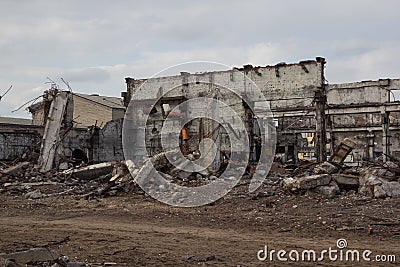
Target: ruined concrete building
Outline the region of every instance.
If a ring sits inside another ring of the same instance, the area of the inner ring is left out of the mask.
[[[282,63],[275,66],[257,67],[247,65],[240,69],[236,68],[231,70],[190,74],[182,71],[181,75],[138,80],[126,77],[127,91],[124,96],[126,106],[140,87],[151,95],[163,95],[163,92],[170,88],[175,88],[173,91],[162,97],[156,105],[152,107],[154,100],[150,99],[143,104],[145,109],[156,108],[151,113],[146,145],[150,155],[160,152],[159,134],[163,125],[163,116],[165,117],[164,105],[168,105],[172,109],[187,99],[204,96],[213,98],[217,93],[219,98],[233,108],[245,124],[246,131],[249,136],[251,151],[250,160],[258,161],[260,150],[258,139],[259,135],[259,125],[256,121],[257,119],[251,110],[260,104],[258,100],[250,101],[242,101],[249,98],[250,88],[255,85],[261,90],[269,104],[277,125],[277,149],[279,153],[283,148],[288,160],[301,143],[306,143],[301,137],[301,132],[294,133],[282,129],[282,125],[287,125],[288,121],[292,122],[293,118],[287,116],[288,112],[304,109],[313,117],[313,127],[312,132],[316,133],[316,144],[324,143],[326,139],[324,128],[315,126],[324,124],[324,108],[322,100],[325,88],[324,69],[325,60],[321,57],[316,60],[303,61],[298,64],[288,64]],[[207,125],[207,121],[196,121],[186,125],[193,145],[189,150],[194,151],[200,139],[213,132],[217,125]],[[221,152],[231,149],[240,151],[241,147],[231,148],[223,132],[217,137],[213,136],[214,142],[218,138],[221,145],[228,143],[226,148],[221,148]],[[222,127],[230,127],[239,135],[244,133],[238,132],[240,122],[236,121],[234,126],[230,124]],[[239,96],[228,92],[223,88],[235,88],[238,92]],[[316,145],[317,152],[321,150],[321,158],[325,155],[321,145]],[[180,113],[187,113],[185,109]],[[157,109],[163,112],[156,113]],[[219,94],[217,90],[223,90]],[[229,114],[224,115],[229,118]]]
[[[148,155],[152,156],[162,151],[159,135],[167,113],[178,121],[186,114],[187,110],[174,110],[179,104],[195,97],[217,98],[229,104],[242,119],[249,134],[250,150],[250,160],[257,161],[260,155],[260,131],[257,119],[250,110],[261,105],[256,101],[246,102],[242,99],[249,99],[249,90],[255,84],[262,92],[271,109],[277,141],[276,147],[268,151],[275,154],[281,161],[295,163],[302,159],[325,161],[345,138],[349,138],[357,144],[346,160],[354,162],[379,158],[386,161],[391,157],[400,158],[400,103],[395,97],[395,91],[400,89],[400,79],[386,79],[340,84],[327,84],[324,72],[326,61],[319,57],[314,60],[303,61],[293,64],[280,63],[274,66],[256,67],[249,65],[231,70],[196,73],[183,72],[179,75],[146,79],[126,78],[127,90],[122,93],[123,102],[119,98],[82,94],[63,91],[53,88],[45,92],[42,101],[29,107],[33,120],[0,119],[0,160],[11,160],[25,152],[30,155],[39,155],[39,162],[44,171],[64,163],[87,161],[94,163],[124,159],[122,144],[122,127],[125,109],[140,87],[151,95],[162,96],[155,105],[153,99],[142,99],[138,112],[150,115],[146,125],[145,146],[146,154],[137,154],[138,159]],[[238,121],[226,120],[222,128],[208,119],[197,119],[185,125],[182,132],[171,131],[170,134],[178,134],[185,150],[194,151],[202,138],[217,138],[222,161],[230,150],[241,151],[240,145],[229,142],[224,129],[231,129],[236,135],[241,136],[242,132],[238,130]],[[241,96],[232,94],[223,89],[228,88],[241,88]],[[197,106],[197,111],[206,109],[212,111],[211,107]],[[133,132],[132,139],[138,139],[142,137]],[[165,94],[167,88],[176,88],[172,91]]]
[[[327,84],[324,74],[325,64],[325,59],[319,57],[314,60],[301,61],[295,64],[280,63],[274,66],[254,67],[250,65],[230,70],[190,74],[182,71],[181,75],[137,80],[132,78],[126,78],[127,91],[122,93],[126,107],[141,85],[151,95],[163,95],[163,89],[175,87],[174,92],[162,97],[158,103],[153,106],[152,99],[144,99],[143,108],[148,110],[150,117],[147,128],[147,150],[150,155],[155,154],[161,150],[158,136],[165,117],[165,107],[172,109],[187,99],[204,96],[213,97],[213,91],[217,90],[217,84],[225,86],[247,88],[251,83],[246,84],[247,77],[260,88],[268,102],[272,111],[277,133],[276,154],[282,157],[282,161],[295,163],[300,159],[316,159],[323,161],[330,156],[340,142],[348,137],[356,141],[356,146],[351,155],[348,156],[347,161],[358,161],[380,157],[385,161],[391,156],[400,157],[399,133],[400,103],[393,98],[393,91],[400,89],[400,81],[396,79],[388,79],[341,84]],[[230,101],[231,106],[242,106],[236,109],[246,123],[250,136],[253,158],[257,158],[257,145],[251,137],[257,133],[257,126],[254,115],[247,111],[246,106],[243,102],[233,96],[225,96],[224,101]],[[196,122],[187,126],[188,134],[197,140],[193,143],[198,143],[199,133],[204,135],[204,131],[213,130],[203,122]],[[257,106],[257,102],[249,105]],[[157,117],[157,110],[161,111]]]
[[[44,126],[43,135],[38,163],[42,171],[46,171],[58,166],[62,163],[99,162],[123,159],[121,137],[122,122],[125,110],[122,104],[121,99],[96,95],[92,95],[78,94],[67,91],[60,91],[54,86],[44,93],[42,102],[31,106],[29,109],[33,116],[33,122],[40,123]]]
[[[33,120],[0,119],[0,130],[2,134],[0,156],[1,160],[11,160],[25,153],[37,158],[42,171],[47,171],[51,168],[84,162],[95,163],[116,160],[123,160],[121,137],[121,131],[125,109],[120,98],[72,93],[68,91],[60,91],[54,86],[49,90],[44,92],[42,101],[27,108],[32,114]]]

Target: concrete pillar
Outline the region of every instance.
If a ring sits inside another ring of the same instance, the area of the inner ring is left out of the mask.
[[[367,155],[370,160],[372,160],[374,157],[374,145],[375,147],[374,140],[375,136],[373,131],[370,130],[367,135],[368,143],[368,155]]]
[[[299,160],[298,159],[298,147],[297,142],[294,144],[294,153],[293,151],[294,156],[293,163],[296,164],[297,164]],[[297,137],[296,136],[296,141],[297,141]]]
[[[315,93],[315,98],[314,98],[316,105],[315,104],[316,122],[316,134],[315,143],[317,158],[319,162],[324,162],[326,159],[326,122],[325,105],[326,101],[325,88],[323,87],[318,89]]]
[[[288,162],[289,158],[289,149],[288,144],[285,144],[285,154],[283,162],[284,163]]]
[[[68,92],[57,92],[53,99],[51,103],[50,109],[43,135],[38,163],[41,172],[45,172],[50,170],[54,167],[53,164],[57,158],[59,153],[56,153],[64,146],[60,142],[60,129],[63,125],[64,117],[68,99]]]
[[[213,150],[213,154],[215,155],[214,162],[214,169],[217,170],[220,166],[220,149],[221,145],[220,136],[220,130],[213,131],[219,127],[219,123],[218,122],[216,122],[221,120],[219,110],[219,106],[218,102],[216,102],[212,104],[212,116],[214,120],[210,123],[212,123],[212,132],[214,132],[213,136],[211,136],[216,146],[215,146]],[[217,95],[213,98],[218,101],[218,96]]]
[[[390,136],[389,127],[390,123],[389,116],[390,113],[383,110],[381,111],[382,121],[382,137],[383,157],[383,161],[385,162],[389,160],[390,152]]]

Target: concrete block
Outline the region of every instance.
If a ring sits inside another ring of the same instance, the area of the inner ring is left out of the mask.
[[[336,174],[332,175],[332,177],[335,182],[340,185],[349,186],[359,186],[359,179],[357,176],[341,174]]]
[[[326,161],[321,164],[316,166],[313,171],[316,174],[324,174],[322,173],[329,174],[336,173],[339,169],[338,167],[331,163],[327,161]]]
[[[345,138],[339,145],[337,149],[334,152],[330,159],[332,162],[341,163],[342,163],[352,150],[355,146],[356,143],[350,139],[349,138]]]
[[[396,197],[400,197],[400,183],[396,181],[392,181],[390,182],[382,178],[373,175],[369,175],[365,182],[360,189],[360,191],[367,191],[368,188],[375,198]]]
[[[328,185],[331,181],[331,176],[327,174],[323,174],[319,175],[315,175],[297,178],[298,179],[289,178],[284,180],[285,187],[293,191],[302,190],[307,190],[315,188],[321,186]]]
[[[63,174],[71,174],[75,177],[81,179],[94,179],[100,176],[111,173],[115,164],[115,162],[104,162],[106,163],[102,163],[91,165],[84,167],[76,169],[64,171]]]
[[[387,182],[382,184],[382,188],[386,193],[388,197],[400,197],[400,183],[396,182],[397,181],[393,181],[391,182]]]
[[[313,191],[329,198],[331,198],[335,196],[340,193],[339,187],[336,182],[332,181],[331,182],[329,185],[319,186],[314,189],[313,190]]]
[[[329,184],[331,180],[331,176],[330,176],[326,174],[321,174],[323,175],[315,175],[304,177],[301,178],[297,180],[299,185],[299,188],[303,190],[305,190],[317,187],[318,186],[327,185]]]

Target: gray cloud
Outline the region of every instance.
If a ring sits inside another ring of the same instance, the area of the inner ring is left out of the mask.
[[[397,55],[400,39],[397,28],[400,21],[398,14],[400,2],[394,0],[380,1],[375,0],[331,1],[310,0],[306,1],[156,1],[50,1],[46,0],[28,1],[17,1],[5,0],[0,2],[0,90],[14,84],[13,91],[0,102],[0,115],[29,116],[26,112],[10,113],[11,109],[40,94],[47,87],[46,76],[60,82],[59,77],[67,79],[75,91],[119,96],[121,91],[125,89],[124,77],[148,77],[169,66],[191,60],[215,61],[232,66],[239,66],[249,63],[256,65],[271,65],[282,61],[291,62],[323,56],[328,60],[326,75],[330,83],[343,82],[387,77],[398,78],[397,63],[400,59]]]

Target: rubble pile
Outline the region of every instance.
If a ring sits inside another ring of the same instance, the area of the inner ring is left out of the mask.
[[[365,195],[369,195],[376,198],[395,197],[400,197],[400,167],[399,163],[391,162],[387,162],[384,164],[372,164],[367,162],[361,167],[349,167],[328,161],[317,165],[312,170],[312,174],[308,170],[299,174],[293,176],[287,175],[282,180],[282,185],[289,193],[302,193],[309,191],[318,193],[328,197],[333,197],[339,194],[350,194],[359,193]]]
[[[172,150],[167,152],[162,152],[147,160],[143,165],[135,167],[132,163],[128,163],[133,176],[147,168],[151,168],[150,164],[167,180],[182,186],[186,186],[190,187],[199,186],[210,183],[212,181],[218,178],[225,169],[227,165],[227,162],[222,162],[220,168],[215,171],[210,168],[206,168],[200,171],[190,170],[195,168],[190,165],[200,158],[200,154],[192,153],[185,155],[185,157],[179,157],[180,153],[176,150]]]
[[[219,169],[206,168],[202,170],[195,170],[192,164],[201,159],[199,154],[193,153],[182,156],[177,150],[160,153],[137,164],[129,160],[118,162],[107,162],[90,165],[83,165],[66,169],[54,169],[41,173],[36,165],[28,161],[22,161],[10,166],[3,166],[0,170],[0,193],[6,193],[10,195],[23,195],[28,199],[36,199],[58,195],[78,195],[87,199],[112,196],[134,192],[144,194],[136,182],[141,179],[148,184],[150,189],[154,181],[156,171],[165,179],[178,185],[190,187],[201,186],[220,178],[221,174],[227,172],[228,160],[221,162]],[[381,162],[364,162],[355,168],[344,165],[344,159],[350,152],[355,143],[345,138],[329,161],[320,163],[304,161],[297,164],[291,164],[285,165],[279,162],[273,162],[262,190],[268,188],[269,194],[273,191],[282,190],[290,194],[302,194],[306,192],[310,192],[331,198],[341,194],[357,194],[368,195],[375,198],[400,197],[400,165],[399,161]],[[248,185],[255,166],[249,167],[242,180],[236,187]],[[244,169],[231,162],[233,169],[226,179],[234,178],[238,172],[243,173]],[[138,173],[145,174],[138,177]]]
[[[303,163],[290,174],[283,177],[282,185],[289,193],[300,193],[310,191],[329,197],[333,197],[341,193],[346,194],[351,194],[358,193],[371,196],[376,198],[395,197],[400,197],[400,165],[399,161],[385,162],[363,162],[362,166],[350,167],[344,164],[345,159],[356,145],[351,139],[345,138],[339,145],[329,160],[319,164],[307,163]]]
[[[43,173],[39,172],[31,162],[20,162],[13,166],[7,167],[0,170],[0,193],[6,193],[12,195],[24,194],[27,199],[36,199],[56,195],[72,194],[81,196],[85,198],[107,197],[130,192],[144,193],[135,181],[136,175],[151,165],[155,167],[164,178],[179,185],[192,187],[206,184],[217,179],[227,166],[223,163],[219,170],[215,171],[208,169],[198,172],[190,172],[182,170],[188,162],[175,164],[177,167],[171,164],[163,152],[145,161],[140,165],[136,165],[131,161],[109,162],[73,168],[66,170],[53,170]],[[333,197],[339,194],[350,194],[359,193],[377,198],[394,197],[400,197],[400,166],[399,162],[373,163],[365,163],[360,167],[348,167],[343,164],[327,161],[320,164],[312,163],[300,163],[297,168],[288,167],[274,162],[268,175],[266,185],[276,185],[278,182],[285,191],[291,194],[300,194],[306,192],[312,192],[329,197]],[[190,154],[186,157],[191,160],[196,160],[196,155]],[[251,176],[250,171],[244,176]]]
[[[21,162],[16,165],[0,169],[0,193],[12,195],[19,195],[23,194],[27,199],[36,199],[53,196],[62,195],[78,195],[85,198],[104,197],[113,196],[119,193],[128,193],[134,191],[140,191],[140,188],[135,183],[126,166],[125,162],[110,162],[79,167],[66,170],[61,170],[53,169],[44,173],[40,172],[35,164],[28,162]]]
[[[360,182],[360,193],[369,193],[376,198],[396,197],[400,197],[400,180],[398,174],[389,170],[386,166],[390,165],[392,170],[400,170],[398,166],[394,168],[395,163],[391,162],[387,162],[384,166],[384,168],[376,168],[378,167],[367,168],[363,170],[359,180]]]

